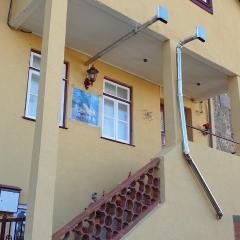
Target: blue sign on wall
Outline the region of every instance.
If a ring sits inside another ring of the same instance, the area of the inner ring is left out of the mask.
[[[72,120],[75,120],[87,123],[87,124],[98,127],[99,123],[99,96],[92,94],[89,93],[83,90],[77,88],[73,88],[72,93],[72,109],[71,116]]]

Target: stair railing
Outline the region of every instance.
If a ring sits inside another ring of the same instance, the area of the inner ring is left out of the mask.
[[[92,204],[83,212],[59,230],[53,235],[52,240],[65,240],[70,239],[85,240],[89,240],[93,239],[98,240],[119,240],[127,233],[142,219],[160,203],[160,189],[159,166],[160,159],[156,158],[149,163],[137,172],[129,177],[110,192],[100,198],[97,202]]]
[[[6,216],[2,216],[4,217],[0,219],[0,240],[24,240],[25,221],[25,217],[9,218]]]

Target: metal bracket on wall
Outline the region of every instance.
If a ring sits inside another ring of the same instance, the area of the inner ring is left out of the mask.
[[[131,31],[117,40],[95,55],[85,62],[85,65],[87,65],[91,64],[118,46],[122,43],[134,36],[141,31],[147,28],[151,25],[158,21],[160,21],[166,24],[168,23],[168,13],[167,9],[162,7],[158,6],[157,11],[157,15],[153,17],[154,18],[141,25],[137,26]]]

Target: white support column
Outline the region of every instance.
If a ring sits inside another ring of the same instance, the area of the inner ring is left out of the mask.
[[[240,76],[236,76],[232,77],[229,77],[228,82],[228,93],[230,98],[231,104],[231,117],[232,125],[233,137],[235,141],[240,142]],[[236,152],[239,157],[240,155],[240,148],[239,144],[236,148]]]
[[[166,140],[166,144],[169,145],[175,144],[181,141],[181,131],[180,126],[179,111],[177,99],[177,78],[176,55],[176,45],[178,44],[168,39],[163,45],[163,77],[164,99],[164,108],[165,122]]]
[[[33,143],[33,148],[31,172],[29,187],[29,193],[27,221],[25,240],[52,240],[53,213],[56,173],[56,169],[58,154],[58,146],[59,124],[61,92],[61,80],[63,72],[66,26],[68,0],[46,0],[42,49],[41,73],[39,86],[38,105],[38,110]]]

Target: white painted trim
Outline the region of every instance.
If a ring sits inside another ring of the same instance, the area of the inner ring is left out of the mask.
[[[105,79],[104,78],[104,93],[108,94],[123,100],[126,101],[130,102],[130,88],[124,86],[120,84],[118,84],[112,81]],[[106,92],[106,85],[105,83],[107,83],[116,87],[116,95],[112,95],[112,94]],[[125,90],[127,90],[127,99],[125,99],[121,97],[120,97],[117,95],[118,91],[117,93],[117,88],[121,88]]]
[[[40,72],[40,68],[41,67],[37,68],[33,66],[33,61],[35,55],[37,57],[40,58],[40,63],[41,61],[41,54],[39,54],[35,52],[31,51],[30,63],[30,67],[32,67],[39,70]]]
[[[32,76],[34,74],[38,75],[40,79],[40,72],[32,69],[30,69],[29,72],[28,84],[27,93],[26,103],[25,112],[25,117],[31,118],[32,119],[36,119],[36,116],[33,116],[29,114],[29,107],[30,95],[35,95],[38,99],[38,94],[35,94],[31,93]]]
[[[25,111],[24,116],[31,119],[36,120],[36,116],[33,116],[29,114],[29,107],[30,95],[35,95],[38,99],[38,92],[37,94],[31,93],[32,75],[35,74],[39,76],[39,82],[40,80],[40,68],[34,68],[33,64],[33,60],[34,56],[36,56],[40,58],[41,61],[41,54],[31,51],[31,54],[29,62],[29,67],[28,78],[27,93],[26,98]],[[61,96],[60,109],[59,126],[63,127],[64,119],[65,114],[66,114],[64,110],[65,98],[65,92],[66,84],[65,80],[67,79],[68,82],[68,80],[66,74],[66,67],[67,65],[64,61],[63,66],[64,64],[63,75],[64,75],[61,80],[62,81]],[[37,116],[37,111],[36,114]]]
[[[122,102],[124,101],[119,100],[103,95],[102,114],[102,137],[106,138],[120,142],[128,144],[130,144],[130,120],[131,122],[130,115],[130,104],[128,103]],[[104,135],[104,127],[103,129],[104,123],[104,107],[105,109],[104,99],[108,99],[114,103],[114,114],[113,118],[109,117],[106,117],[113,120],[114,124],[114,137],[109,137],[111,136]],[[128,130],[127,136],[127,140],[120,139],[118,136],[118,121],[119,123],[118,115],[119,103],[127,106],[127,111],[128,117],[127,121],[120,121],[127,124],[127,132]]]

